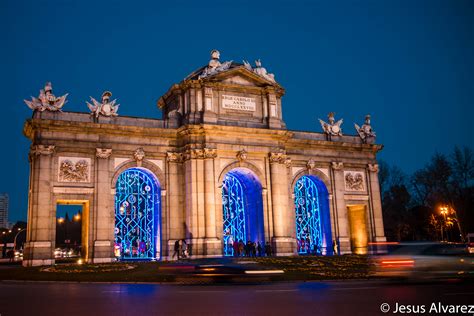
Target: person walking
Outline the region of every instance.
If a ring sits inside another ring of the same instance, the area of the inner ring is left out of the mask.
[[[188,253],[187,244],[185,240],[186,239],[182,239],[181,243],[182,257],[185,258],[187,257]]]
[[[174,252],[172,256],[172,260],[175,256],[177,256],[177,260],[180,260],[180,241],[178,240],[176,240],[174,244]]]
[[[260,242],[257,242],[257,248],[258,256],[261,257],[262,255],[262,247]]]

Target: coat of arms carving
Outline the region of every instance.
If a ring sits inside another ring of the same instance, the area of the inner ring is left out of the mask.
[[[348,191],[365,191],[364,178],[364,176],[362,172],[347,171],[344,176],[345,182],[345,189]]]
[[[59,182],[89,182],[90,168],[90,160],[91,159],[87,158],[60,157],[58,165],[59,167]]]

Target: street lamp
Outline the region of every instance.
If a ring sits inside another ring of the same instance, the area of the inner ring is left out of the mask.
[[[74,214],[74,219],[75,221],[79,221],[81,218],[80,214],[76,214],[75,216]]]
[[[444,226],[446,223],[446,216],[448,212],[448,208],[445,206],[441,206],[440,209],[440,213],[443,215],[444,219],[444,223],[441,224],[441,236],[442,241],[444,241],[444,237],[443,230]],[[447,231],[446,234],[446,240],[448,239],[447,236]]]
[[[14,248],[13,248],[15,251],[16,247],[16,240],[18,236],[21,232],[26,230],[26,228],[20,229],[22,228],[18,228],[18,231],[14,238]]]
[[[64,222],[64,218],[60,217],[61,218],[57,218],[59,219],[57,220],[59,224],[60,224]]]

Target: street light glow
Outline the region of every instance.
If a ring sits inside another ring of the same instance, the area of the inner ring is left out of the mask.
[[[58,217],[58,223],[63,223],[64,222],[64,218],[60,217],[59,219]]]

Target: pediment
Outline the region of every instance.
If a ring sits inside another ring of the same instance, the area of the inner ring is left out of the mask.
[[[259,87],[266,86],[270,85],[280,87],[277,83],[269,81],[254,73],[248,70],[245,67],[241,66],[240,67],[232,68],[226,71],[221,72],[211,76],[205,79],[216,82],[220,82],[228,84],[232,84],[246,86],[254,86]]]

